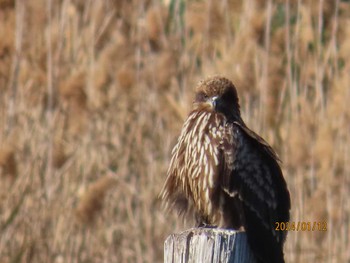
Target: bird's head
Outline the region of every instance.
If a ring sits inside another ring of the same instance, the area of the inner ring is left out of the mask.
[[[238,97],[236,89],[232,82],[226,78],[219,76],[214,76],[201,81],[197,87],[196,92],[194,103],[195,109],[203,109],[203,110],[219,112],[225,115],[227,119],[233,121],[237,121],[241,120],[240,113],[240,109]]]

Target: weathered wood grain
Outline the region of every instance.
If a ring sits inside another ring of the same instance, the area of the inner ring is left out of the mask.
[[[247,243],[246,233],[237,231],[212,228],[193,228],[183,232],[170,235],[166,240],[164,246],[164,263],[185,263],[202,262],[204,263],[209,262],[214,263],[218,262],[223,263],[236,263],[240,262],[249,263],[254,263],[256,262]]]

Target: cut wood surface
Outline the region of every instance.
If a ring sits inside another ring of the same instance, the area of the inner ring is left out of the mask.
[[[218,262],[225,263],[236,263],[240,262],[249,263],[256,263],[256,262],[247,243],[246,234],[243,232],[231,230],[211,228],[193,228],[182,232],[170,235],[166,240],[164,246],[164,262],[169,263],[210,262],[214,263]]]

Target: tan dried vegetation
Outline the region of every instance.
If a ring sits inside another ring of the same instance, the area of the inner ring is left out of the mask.
[[[171,233],[189,226],[173,214],[166,215],[158,206],[156,197],[164,181],[170,153],[189,107],[195,83],[206,76],[219,73],[233,80],[239,90],[244,118],[248,124],[273,144],[283,161],[283,169],[290,188],[293,204],[292,221],[327,222],[327,232],[289,232],[285,250],[287,262],[350,262],[350,106],[350,1],[295,0],[247,1],[178,1],[120,0],[116,1],[50,0],[27,1],[0,0],[0,258],[0,262],[162,262],[163,240]]]

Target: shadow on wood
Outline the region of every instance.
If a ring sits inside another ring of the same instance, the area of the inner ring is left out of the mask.
[[[164,263],[186,263],[193,262],[214,263],[218,262],[225,263],[256,263],[256,262],[247,243],[246,234],[243,232],[231,230],[211,228],[193,228],[183,232],[170,235],[166,240],[164,246]]]

